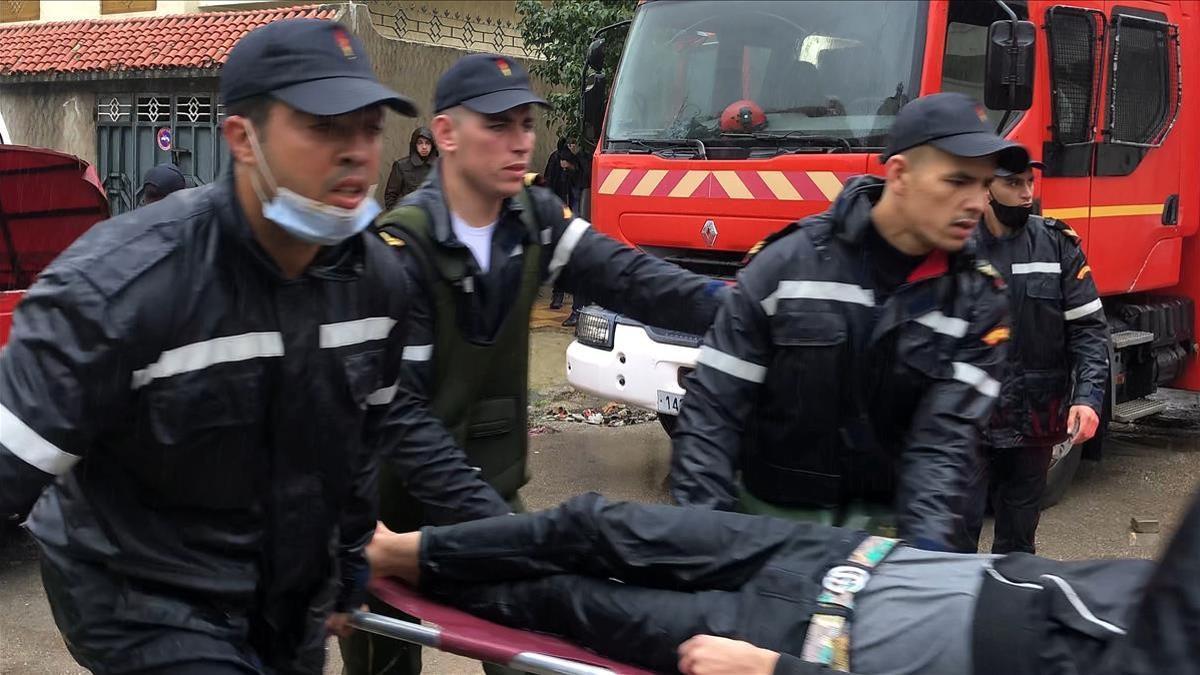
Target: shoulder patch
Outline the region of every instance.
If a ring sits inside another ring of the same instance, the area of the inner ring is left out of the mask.
[[[748,263],[767,246],[780,239],[801,227],[801,223],[798,221],[792,223],[769,235],[752,246],[747,253],[742,262],[743,266]]]
[[[378,233],[381,239],[390,246],[398,248],[406,246],[406,242],[402,239],[386,231],[380,230]]]
[[[1077,232],[1070,228],[1068,224],[1061,220],[1053,218],[1042,218],[1048,228],[1061,232],[1074,242],[1079,243],[1081,239]]]
[[[1010,339],[1011,335],[1011,331],[1008,326],[998,325],[992,329],[982,337],[982,341],[989,346],[993,347]]]

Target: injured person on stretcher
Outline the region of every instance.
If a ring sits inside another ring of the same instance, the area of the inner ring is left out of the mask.
[[[849,530],[759,516],[669,506],[611,502],[588,493],[545,511],[396,534],[381,527],[367,552],[375,575],[399,577],[433,599],[508,626],[562,636],[608,657],[664,672],[800,675],[845,671],[866,675],[937,675],[1200,674],[1200,499],[1195,500],[1161,561],[1109,560],[1062,562],[1020,553],[1002,556],[928,552]]]

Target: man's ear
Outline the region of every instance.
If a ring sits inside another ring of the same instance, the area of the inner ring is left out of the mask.
[[[430,128],[434,137],[434,145],[439,152],[454,152],[457,148],[457,136],[456,121],[453,115],[445,113],[436,115],[432,120]]]
[[[907,184],[911,175],[911,164],[908,158],[901,154],[891,156],[885,163],[885,177],[887,189],[896,194],[902,196],[906,191],[908,186]]]
[[[248,130],[252,123],[248,118],[240,116],[232,116],[225,119],[222,125],[222,132],[231,156],[236,163],[252,166],[257,166],[257,160],[251,144]]]

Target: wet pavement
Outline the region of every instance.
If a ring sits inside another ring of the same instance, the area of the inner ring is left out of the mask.
[[[1153,557],[1165,542],[1190,496],[1200,483],[1200,434],[1184,425],[1180,429],[1149,426],[1122,428],[1108,445],[1106,458],[1099,464],[1085,463],[1064,501],[1045,513],[1039,533],[1039,553],[1056,558],[1073,559],[1096,557]],[[657,423],[614,428],[582,424],[558,423],[531,439],[531,466],[534,478],[522,493],[529,508],[546,508],[582,491],[597,490],[611,498],[655,502],[666,501],[664,482],[669,462],[669,444]],[[0,546],[0,674],[59,675],[85,672],[73,663],[56,631],[39,583],[34,547],[22,537],[10,538]],[[566,331],[550,329],[535,331],[530,384],[542,393],[532,400],[534,408],[564,400],[581,407],[596,404],[565,391],[562,385],[563,350],[571,338]],[[434,675],[481,674],[477,663],[427,651],[425,672]],[[1163,533],[1131,542],[1130,521],[1133,517],[1160,521]],[[1181,397],[1181,419],[1196,421],[1186,407],[1199,402],[1191,394]],[[334,647],[326,673],[338,673],[340,667]]]

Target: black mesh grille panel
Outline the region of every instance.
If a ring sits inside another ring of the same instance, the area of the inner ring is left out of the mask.
[[[1132,20],[1121,16],[1114,31],[1114,46],[1115,58],[1112,65],[1112,90],[1110,96],[1110,110],[1109,131],[1111,140],[1142,144],[1157,144],[1166,130],[1173,111],[1175,71],[1175,49],[1167,25]]]
[[[1103,29],[1094,12],[1057,7],[1050,10],[1047,18],[1053,94],[1052,105],[1054,140],[1062,144],[1085,143],[1091,141],[1094,124],[1097,80],[1097,35]]]

